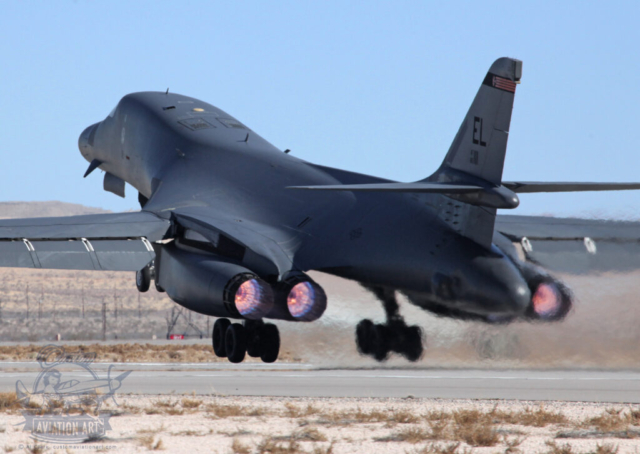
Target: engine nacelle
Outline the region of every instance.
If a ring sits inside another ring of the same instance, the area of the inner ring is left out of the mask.
[[[303,273],[291,273],[275,286],[275,300],[273,310],[268,314],[268,318],[296,321],[314,321],[320,318],[326,309],[327,305],[327,300],[326,295],[323,289],[307,275]]]
[[[213,256],[190,252],[170,243],[162,248],[156,262],[158,281],[172,300],[189,309],[209,316],[255,319],[260,319],[272,311],[275,296],[270,285],[243,266]]]

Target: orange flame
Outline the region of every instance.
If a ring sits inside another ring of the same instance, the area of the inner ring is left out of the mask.
[[[550,317],[556,315],[561,307],[562,302],[562,298],[560,293],[556,286],[551,283],[541,283],[537,288],[532,298],[532,302],[535,313],[541,317]]]

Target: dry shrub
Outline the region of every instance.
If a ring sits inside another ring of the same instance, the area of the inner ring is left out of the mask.
[[[391,413],[388,418],[389,423],[390,422],[404,424],[414,424],[418,422],[419,418],[414,414],[406,410],[396,410]]]
[[[188,409],[195,409],[197,408],[202,404],[202,400],[196,399],[183,398],[181,403],[183,408]]]
[[[299,431],[295,432],[290,437],[295,440],[302,441],[320,442],[327,441],[327,437],[316,428],[306,428]]]
[[[42,454],[47,450],[46,445],[42,444],[37,444],[37,440],[36,439],[36,443],[32,445],[28,445],[25,449],[25,452],[29,454]]]
[[[236,438],[234,438],[231,447],[232,452],[235,454],[249,454],[251,453],[251,449],[247,446],[243,444]]]
[[[549,448],[549,452],[548,450],[546,454],[575,454],[570,444],[559,445],[556,443],[552,441],[548,441],[545,443]]]
[[[208,412],[213,413],[216,417],[221,418],[243,416],[245,416],[247,412],[245,408],[238,405],[223,405],[215,403],[210,403],[205,406],[205,410]]]
[[[617,454],[619,450],[619,448],[616,444],[615,446],[609,443],[608,443],[601,444],[597,444],[596,449],[593,454]]]
[[[425,414],[424,417],[428,421],[445,421],[451,419],[452,417],[451,413],[448,413],[442,410],[437,411],[433,410]]]
[[[558,412],[547,411],[542,405],[535,410],[528,407],[523,410],[516,412],[507,412],[494,408],[488,415],[494,422],[518,425],[538,427],[545,427],[554,424],[566,424],[568,420],[565,415]]]
[[[96,361],[113,362],[181,362],[185,361],[198,363],[205,362],[214,362],[225,361],[225,358],[219,358],[213,354],[210,344],[158,344],[142,343],[104,344],[93,343],[79,346],[63,346],[66,352],[70,354],[81,352],[96,353]],[[25,346],[0,346],[0,356],[1,360],[24,361],[35,361],[42,346],[38,345],[29,345]],[[289,352],[281,352],[278,361],[301,361],[294,358]]]
[[[510,440],[507,436],[503,436],[503,443],[506,445],[505,454],[516,454],[522,452],[518,447],[521,445],[525,438],[521,438],[515,437]]]
[[[20,410],[22,407],[20,403],[17,398],[17,394],[14,392],[2,392],[0,395],[0,412],[9,412],[13,411]]]
[[[315,415],[319,413],[319,409],[316,407],[310,404],[307,405],[306,408],[302,408],[292,403],[288,402],[285,405],[285,416],[292,418],[296,418],[310,416]]]
[[[275,439],[271,437],[266,437],[260,442],[256,445],[256,452],[259,454],[296,454],[302,452],[300,446],[298,442],[294,440],[290,440],[287,442],[280,441]]]
[[[427,422],[431,431],[430,438],[434,440],[445,439],[447,438],[447,434],[449,427],[449,422],[446,420],[435,420]]]
[[[595,417],[589,418],[581,424],[585,427],[593,427],[602,432],[606,432],[619,431],[628,429],[628,426],[632,421],[630,414],[623,413],[622,410],[608,409],[600,415]]]
[[[498,434],[492,425],[481,422],[466,422],[462,423],[459,423],[453,427],[453,436],[455,440],[462,440],[471,446],[478,447],[484,447],[495,446],[499,440]]]
[[[311,454],[333,454],[333,448],[334,444],[332,441],[329,445],[325,447],[321,446],[314,446],[312,451]]]
[[[140,435],[138,438],[138,443],[142,446],[149,450],[164,450],[165,448],[162,439],[159,438],[156,442],[153,434],[148,434],[146,435]]]

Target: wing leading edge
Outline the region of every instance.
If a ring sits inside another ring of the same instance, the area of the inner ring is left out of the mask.
[[[146,212],[133,212],[62,217],[38,218],[0,220],[0,267],[14,267],[91,270],[138,271],[156,257],[151,242],[162,239],[171,225],[169,221]]]

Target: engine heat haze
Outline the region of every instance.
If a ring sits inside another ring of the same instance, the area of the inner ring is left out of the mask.
[[[324,289],[307,274],[312,269],[358,282],[382,303],[387,318],[384,324],[364,319],[355,327],[358,351],[381,362],[395,352],[414,362],[423,355],[424,334],[419,326],[409,326],[399,312],[396,296],[400,291],[414,305],[441,316],[490,323],[527,321],[552,322],[562,320],[572,307],[571,291],[544,266],[554,256],[539,248],[540,240],[585,244],[577,254],[593,256],[601,241],[618,239],[618,226],[603,232],[599,224],[525,217],[497,217],[497,209],[514,209],[520,203],[517,193],[639,189],[638,183],[548,183],[503,181],[502,175],[515,92],[522,75],[522,61],[501,57],[490,66],[441,166],[434,173],[418,182],[400,183],[307,162],[278,149],[229,114],[198,99],[166,92],[144,92],[125,95],[105,119],[86,128],[79,137],[79,150],[89,164],[85,177],[98,168],[104,171],[104,189],[124,198],[126,182],[137,190],[141,212],[50,218],[0,220],[0,266],[67,269],[135,271],[138,290],[145,293],[151,285],[191,311],[217,317],[212,334],[214,354],[239,363],[248,355],[275,362],[281,345],[278,328],[267,320],[311,323],[321,318],[329,304]]]

